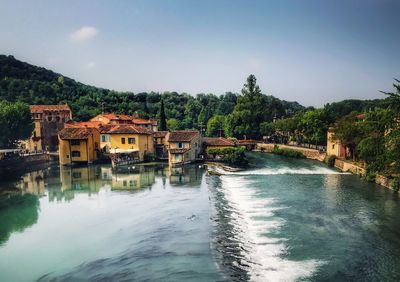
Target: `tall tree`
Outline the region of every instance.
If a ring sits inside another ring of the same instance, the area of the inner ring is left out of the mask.
[[[167,125],[165,112],[164,105],[164,100],[162,99],[161,98],[160,115],[159,113],[160,118],[160,122],[159,129],[162,131],[166,131],[167,129]]]
[[[31,115],[27,104],[20,102],[13,103],[5,101],[0,101],[0,148],[13,148],[17,146],[19,140],[27,139],[31,136],[33,129],[33,124],[31,119]]]
[[[256,139],[260,137],[260,133],[259,129],[261,123],[268,120],[266,108],[266,96],[262,94],[260,89],[256,82],[256,76],[250,74],[242,90],[242,95],[239,96],[236,104],[230,118],[228,120],[232,123],[231,126],[233,135],[240,138],[246,137],[247,138],[252,138]]]

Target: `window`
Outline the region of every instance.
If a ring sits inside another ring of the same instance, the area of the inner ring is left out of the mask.
[[[60,117],[58,116],[56,116],[56,122],[60,122]]]
[[[179,158],[180,160],[179,154],[175,154],[175,161],[179,161]]]
[[[183,148],[184,147],[182,142],[178,142],[177,145],[178,148]]]
[[[49,116],[47,117],[48,121],[52,121],[52,116]]]
[[[80,145],[80,140],[71,140],[71,145]]]
[[[135,144],[135,138],[128,138],[128,144]]]
[[[81,156],[80,151],[72,151],[71,153],[72,157],[80,157]]]
[[[121,143],[124,144],[125,144],[125,138],[121,138]]]
[[[335,148],[335,144],[333,144],[332,147],[333,150]]]

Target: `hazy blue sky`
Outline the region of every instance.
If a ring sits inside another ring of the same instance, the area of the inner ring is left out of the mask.
[[[319,106],[329,102],[349,98],[369,98],[382,97],[378,90],[390,90],[394,77],[400,78],[400,0],[352,0],[234,1],[171,1],[41,1],[0,1],[0,53],[13,55],[19,59],[54,70],[84,83],[117,90],[142,91],[170,91],[220,94],[228,91],[239,92],[248,74],[255,74],[263,92],[288,100],[296,100],[305,105]]]

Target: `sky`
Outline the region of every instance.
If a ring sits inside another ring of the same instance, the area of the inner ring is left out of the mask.
[[[122,91],[175,91],[193,94],[202,93],[222,94],[229,91],[239,93],[248,75],[254,73],[263,93],[291,101],[297,101],[306,106],[321,106],[329,102],[347,99],[367,99],[384,97],[379,90],[392,90],[393,78],[400,78],[400,0],[278,0],[274,1],[238,0],[158,0],[129,1],[51,0],[24,1],[16,0],[0,0],[0,53],[13,56],[26,62],[45,67],[86,84]]]

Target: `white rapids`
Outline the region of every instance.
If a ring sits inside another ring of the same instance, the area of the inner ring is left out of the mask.
[[[273,216],[276,210],[286,208],[273,205],[275,200],[271,198],[258,198],[255,191],[251,188],[251,181],[242,176],[237,176],[223,175],[221,178],[221,186],[226,199],[236,211],[235,221],[236,233],[240,242],[243,242],[243,249],[241,252],[249,267],[248,271],[250,276],[251,281],[295,281],[299,279],[303,279],[311,276],[323,262],[315,260],[293,261],[283,258],[288,249],[285,244],[286,238],[278,238],[268,237],[269,233],[279,230],[286,222],[282,219]]]

